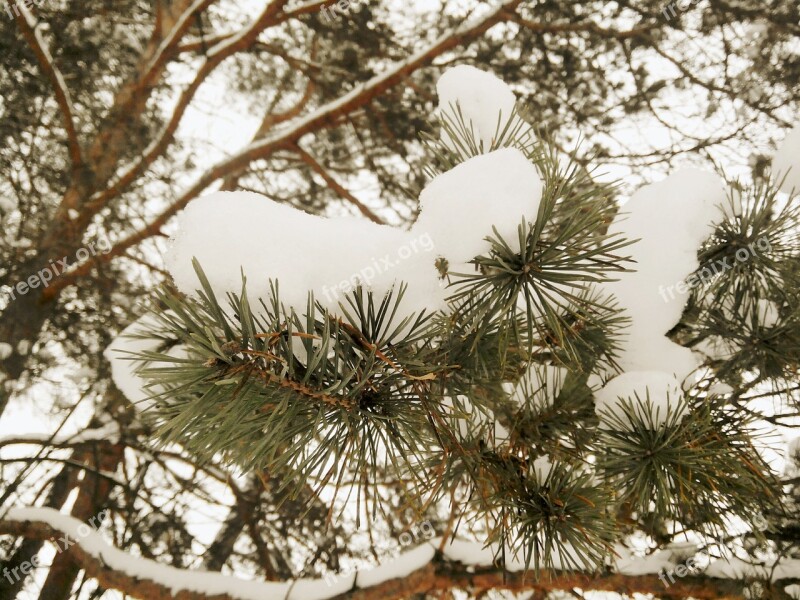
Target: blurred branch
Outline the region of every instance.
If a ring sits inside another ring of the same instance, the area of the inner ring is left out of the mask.
[[[161,156],[170,144],[187,110],[200,86],[208,77],[225,59],[246,48],[254,42],[262,31],[270,25],[275,23],[275,17],[288,0],[276,0],[268,5],[257,19],[249,26],[238,33],[224,39],[210,49],[202,65],[192,82],[181,94],[169,120],[162,130],[134,164],[129,166],[109,187],[91,197],[85,205],[83,218],[88,218],[103,208],[108,200],[117,196],[137,178],[139,174]]]
[[[542,572],[538,578],[509,572],[493,567],[475,567],[445,560],[437,556],[434,560],[402,578],[392,579],[364,589],[356,589],[335,597],[339,600],[402,600],[415,595],[457,589],[468,590],[475,596],[492,589],[519,592],[528,590],[545,591],[568,591],[576,588],[594,591],[608,591],[627,594],[639,593],[655,595],[662,598],[680,598],[693,597],[699,600],[734,599],[744,598],[743,585],[739,582],[710,578],[686,577],[675,580],[667,587],[657,575],[630,576],[619,574],[587,575],[569,572]],[[236,600],[236,596],[223,593],[212,595],[184,590],[174,592],[177,576],[190,578],[193,571],[171,568],[131,556],[125,561],[130,573],[113,569],[109,564],[120,564],[120,551],[110,547],[99,548],[98,539],[92,539],[92,553],[84,549],[80,539],[62,554],[69,554],[82,568],[104,588],[117,590],[134,597],[154,600]],[[70,533],[41,520],[0,520],[0,534],[55,541]],[[276,589],[268,593],[269,583],[265,583],[265,594],[270,593],[273,598],[281,598]],[[231,588],[235,586],[236,578],[230,576]],[[153,574],[150,578],[141,575],[146,572]]]
[[[67,144],[74,174],[81,169],[83,162],[82,151],[80,145],[74,120],[74,113],[72,101],[65,81],[41,35],[38,22],[27,7],[25,2],[16,2],[12,0],[7,0],[10,9],[14,11],[19,28],[38,61],[40,66],[51,83],[62,116],[67,137]]]
[[[304,92],[302,96],[292,107],[285,111],[278,113],[273,113],[268,111],[253,138],[251,144],[261,139],[272,129],[277,125],[290,120],[299,116],[304,108],[307,106],[313,96],[316,86],[314,80],[309,78]],[[223,191],[231,191],[237,189],[239,178],[244,170],[238,172],[229,174],[224,180],[220,188]],[[279,100],[283,90],[279,90],[273,102],[273,107]],[[312,48],[312,57],[316,50],[316,43]]]
[[[518,15],[514,15],[513,21],[526,28],[536,32],[545,33],[583,32],[600,34],[605,37],[610,37],[618,39],[625,39],[636,38],[646,34],[654,29],[658,29],[658,25],[647,25],[626,30],[621,30],[603,27],[591,21],[563,23],[548,23],[528,20]]]
[[[365,217],[374,222],[380,224],[385,224],[385,222],[367,206],[357,198],[348,190],[336,181],[318,161],[306,151],[298,144],[293,147],[298,155],[311,169],[322,177],[328,186],[344,199],[355,206]]]
[[[163,40],[154,54],[146,65],[139,80],[141,87],[151,86],[163,70],[164,65],[174,56],[180,41],[194,23],[194,18],[208,8],[215,0],[194,0],[171,26],[169,31],[166,35],[158,29],[163,27],[163,19],[156,19],[156,35]]]

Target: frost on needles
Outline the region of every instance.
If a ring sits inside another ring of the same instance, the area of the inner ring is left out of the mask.
[[[378,512],[393,509],[381,503],[380,488],[401,480],[408,505],[420,511],[444,506],[462,516],[455,535],[481,541],[504,565],[520,564],[536,573],[551,567],[591,570],[607,564],[617,545],[639,530],[658,540],[679,530],[716,535],[735,517],[747,522],[778,507],[774,477],[755,447],[753,422],[736,401],[746,388],[791,376],[799,358],[797,203],[770,181],[735,187],[713,174],[688,169],[640,190],[620,206],[617,187],[600,182],[538,135],[508,86],[490,74],[463,65],[447,71],[439,81],[438,134],[425,137],[430,181],[420,196],[420,218],[406,230],[351,218],[314,216],[251,192],[215,193],[192,202],[181,215],[166,263],[176,285],[158,293],[153,311],[118,338],[109,350],[117,386],[140,405],[162,443],[176,443],[200,457],[220,456],[243,471],[265,472],[281,481],[285,495],[308,485],[334,499],[332,517],[351,506]],[[703,270],[763,237],[772,249],[701,278]],[[353,285],[334,296],[325,292],[343,280]],[[666,300],[658,290],[676,289]]]

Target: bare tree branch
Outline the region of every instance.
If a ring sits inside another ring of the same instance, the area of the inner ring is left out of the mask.
[[[380,224],[386,224],[381,218],[343,186],[336,181],[319,162],[298,144],[294,146],[295,151],[306,164],[315,172],[320,175],[331,188],[344,199],[355,206],[365,217],[374,222]]]
[[[152,85],[154,78],[159,76],[165,63],[172,57],[181,39],[192,25],[196,15],[200,14],[217,0],[194,0],[191,4],[180,16],[169,31],[144,69],[140,79],[142,86]],[[164,33],[158,31],[159,36]]]
[[[227,58],[252,44],[263,30],[275,22],[275,18],[288,0],[273,0],[252,24],[238,33],[222,40],[210,50],[203,64],[192,82],[179,97],[171,117],[155,140],[145,150],[138,161],[125,170],[112,185],[89,199],[84,210],[84,219],[97,213],[109,199],[117,196],[135,180],[137,176],[163,153],[169,145],[197,91],[210,74]]]

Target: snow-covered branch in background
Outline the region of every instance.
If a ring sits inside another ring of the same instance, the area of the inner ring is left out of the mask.
[[[328,578],[275,582],[248,580],[216,573],[172,567],[126,553],[108,544],[99,532],[91,530],[85,523],[49,508],[12,508],[0,524],[0,532],[42,539],[70,539],[70,551],[82,567],[105,587],[150,600],[174,599],[187,600],[265,600],[326,600],[332,598],[402,598],[412,588],[419,592],[440,589],[446,579],[451,583],[471,583],[475,588],[568,590],[574,588],[615,591],[628,589],[659,594],[668,590],[659,575],[681,565],[667,549],[647,556],[636,557],[619,545],[616,550],[620,554],[613,563],[614,574],[582,575],[569,572],[553,574],[547,579],[522,578],[514,575],[524,571],[524,565],[516,561],[506,566],[505,572],[493,566],[493,550],[476,541],[458,540],[442,544],[442,538],[434,538],[377,566],[332,580]],[[770,564],[754,565],[738,559],[712,561],[706,570],[708,581],[700,582],[694,577],[677,578],[668,586],[670,594],[682,594],[699,598],[717,598],[721,592],[741,593],[740,585],[730,580],[756,575],[775,581],[800,576],[800,560],[774,561]]]
[[[73,103],[65,79],[56,65],[48,46],[42,36],[40,25],[28,8],[25,2],[21,2],[15,5],[14,0],[7,0],[9,6],[14,7],[18,26],[33,52],[46,76],[51,82],[57,103],[61,112],[67,137],[67,143],[72,164],[73,170],[77,171],[81,166],[83,161],[81,148],[75,123],[75,113]]]
[[[23,436],[12,435],[0,437],[0,446],[33,444],[31,445],[44,445],[54,447],[73,446],[90,442],[100,441],[102,440],[117,443],[119,438],[120,432],[117,422],[110,421],[101,427],[90,429],[85,429],[74,434],[62,435],[34,434],[27,434]]]

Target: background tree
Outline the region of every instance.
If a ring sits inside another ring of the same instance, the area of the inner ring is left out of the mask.
[[[761,173],[771,139],[793,119],[798,101],[798,7],[791,1],[752,5],[711,1],[673,10],[658,3],[550,2],[447,3],[430,9],[370,4],[328,23],[318,11],[328,2],[256,2],[250,12],[226,2],[52,2],[31,9],[6,1],[11,19],[0,13],[1,162],[0,323],[3,422],[18,431],[23,408],[33,404],[52,435],[4,437],[2,506],[33,504],[61,509],[84,521],[110,507],[113,517],[105,524],[118,546],[182,567],[203,565],[278,579],[338,569],[350,555],[366,555],[351,545],[352,523],[310,542],[327,507],[299,516],[314,497],[279,506],[260,480],[234,478],[217,466],[198,465],[178,447],[154,452],[149,432],[110,382],[101,350],[142,309],[137,303],[163,276],[160,258],[173,216],[191,200],[210,189],[254,189],[308,211],[332,214],[346,212],[398,225],[412,221],[428,160],[418,139],[434,106],[433,83],[445,65],[463,62],[489,67],[516,89],[534,123],[569,152],[580,134],[577,160],[608,166],[612,173],[647,178],[681,160],[725,165],[728,174]],[[73,551],[57,554],[48,568],[11,584],[0,579],[0,597],[16,597],[27,584],[29,595],[45,598],[90,597],[119,582],[104,577]],[[478,579],[449,566],[409,577],[394,593],[399,597],[448,587],[479,592],[496,587],[518,589],[532,585],[491,571]],[[219,114],[232,107],[251,118],[251,141],[239,148],[209,146],[195,130],[215,122],[214,114],[197,121],[199,110],[214,100]],[[4,566],[16,567],[43,550],[48,531],[5,523]],[[49,284],[11,298],[7,292],[65,256],[70,267]],[[612,576],[591,586],[661,591],[658,580]],[[210,537],[195,525],[204,512],[221,526]],[[73,439],[57,434],[87,427],[100,433]],[[766,420],[790,426],[792,409]],[[79,262],[79,249],[111,247]],[[405,525],[399,515],[389,530],[399,533]],[[575,579],[565,579],[549,587],[574,587]],[[643,139],[631,139],[632,126]]]

